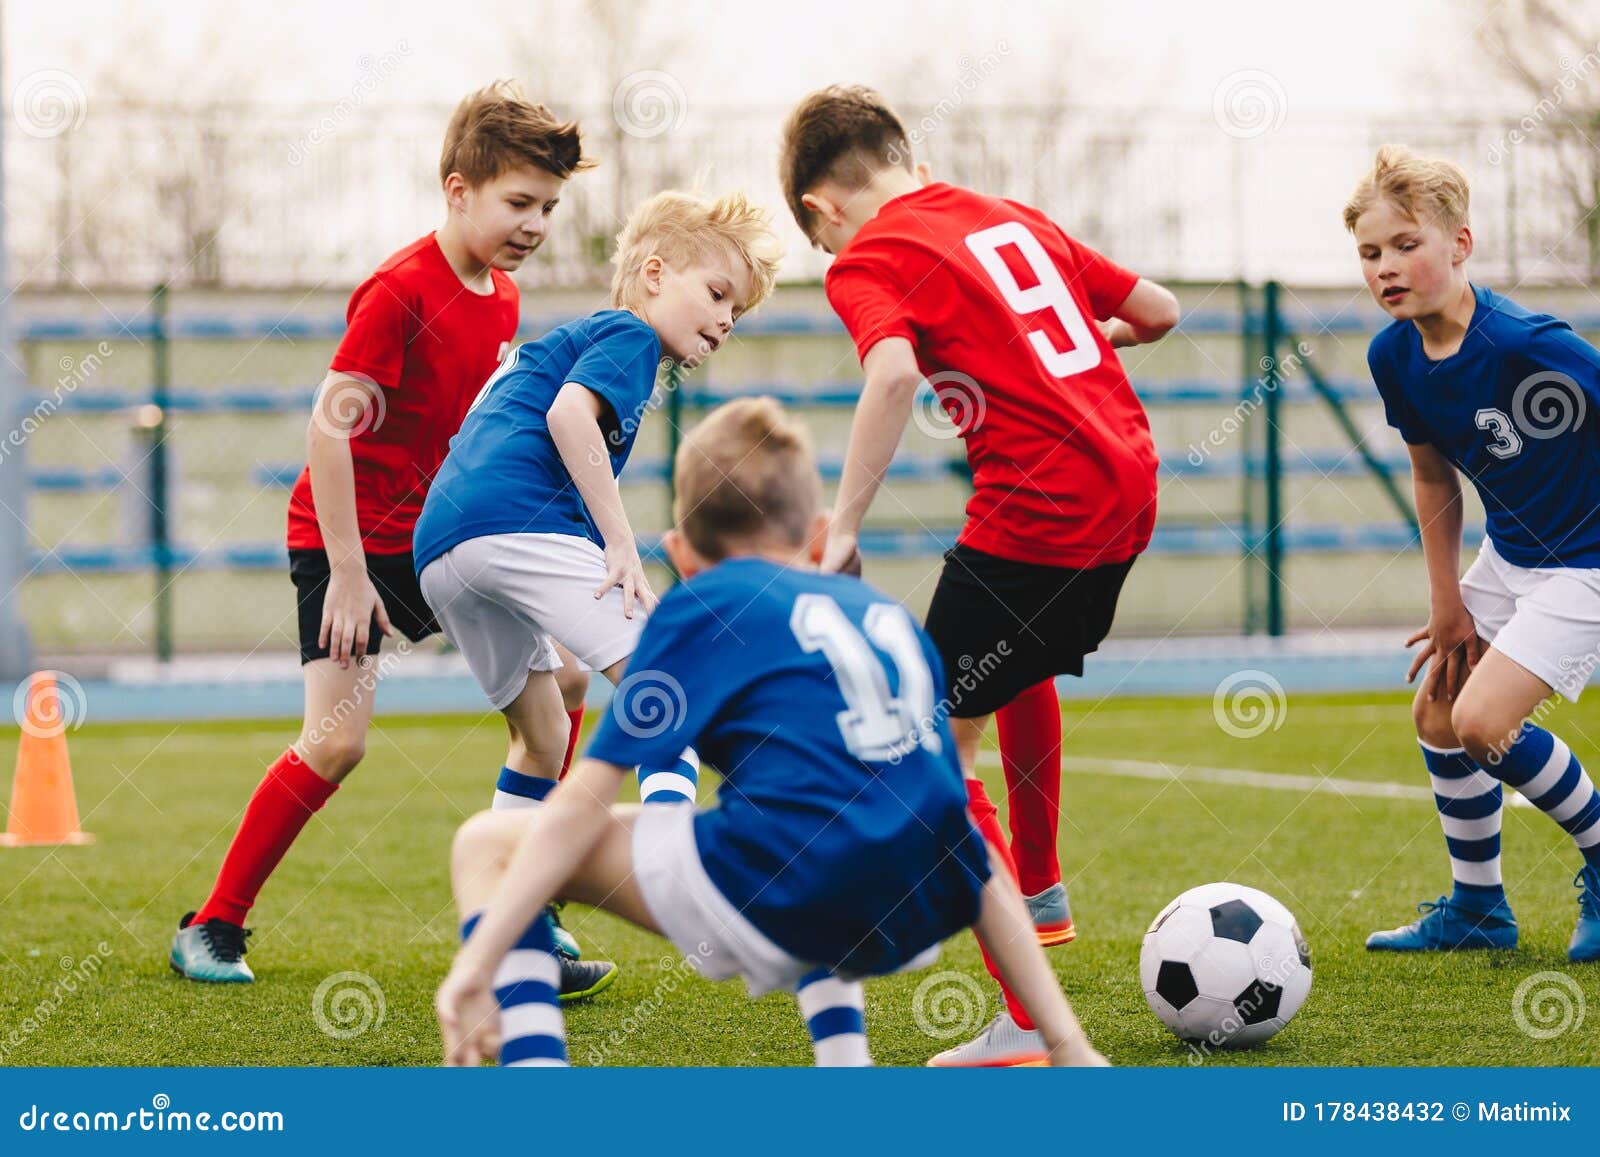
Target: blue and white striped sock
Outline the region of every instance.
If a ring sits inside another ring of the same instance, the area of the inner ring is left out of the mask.
[[[553,926],[547,912],[541,912],[501,963],[494,976],[494,993],[501,1010],[501,1041],[499,1063],[506,1067],[564,1066],[568,1063],[563,1019],[559,1002],[560,967],[555,948]],[[482,914],[474,914],[462,926],[463,941],[470,936]]]
[[[1503,793],[1501,783],[1479,768],[1463,749],[1438,749],[1423,743],[1420,748],[1432,782],[1433,794],[1447,843],[1454,883],[1453,899],[1476,911],[1485,911],[1505,901],[1500,857]]]
[[[864,993],[860,981],[842,981],[827,969],[819,968],[805,975],[797,986],[797,997],[801,1013],[813,1043],[816,1065],[820,1067],[866,1067],[872,1064],[867,1045],[864,1020]]]
[[[492,811],[502,811],[529,808],[542,801],[556,785],[558,780],[524,774],[503,766],[499,774],[492,804]]]
[[[1530,723],[1525,723],[1517,740],[1490,769],[1495,776],[1518,790],[1534,805],[1558,823],[1574,840],[1589,866],[1600,869],[1600,796],[1589,776],[1564,742],[1550,733]]]
[[[637,772],[641,802],[650,803],[667,803],[696,802],[700,759],[693,748],[685,748],[670,769],[648,769],[641,766]]]

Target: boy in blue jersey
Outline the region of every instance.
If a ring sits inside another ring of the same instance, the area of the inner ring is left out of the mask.
[[[516,350],[487,381],[473,402],[429,493],[414,533],[413,554],[423,596],[494,706],[505,714],[511,735],[510,751],[497,781],[496,809],[536,806],[560,777],[572,727],[554,673],[563,666],[556,644],[617,683],[656,597],[650,588],[616,482],[652,403],[658,366],[664,357],[691,368],[720,346],[741,314],[770,294],[778,257],[767,215],[736,194],[714,202],[669,191],[644,202],[630,217],[619,236],[611,308],[560,327]],[[615,978],[614,964],[578,960],[574,943],[560,931],[562,942],[562,992],[566,999],[592,994]],[[693,798],[697,764],[692,751],[666,762],[644,786],[680,798]]]
[[[1502,785],[1513,786],[1571,835],[1585,863],[1576,876],[1580,913],[1568,952],[1574,962],[1600,960],[1600,794],[1568,746],[1528,717],[1555,692],[1575,703],[1600,657],[1600,353],[1557,318],[1534,313],[1468,280],[1465,265],[1472,252],[1467,181],[1456,166],[1386,145],[1346,206],[1343,220],[1356,239],[1367,287],[1394,321],[1371,341],[1369,364],[1389,420],[1409,445],[1430,590],[1429,624],[1406,642],[1423,644],[1407,679],[1429,664],[1412,709],[1446,839],[1455,881],[1451,896],[1420,905],[1416,923],[1370,936],[1368,949],[1404,951],[1515,947],[1519,931],[1503,890],[1500,860]],[[1463,510],[1458,472],[1472,480],[1486,512],[1487,534],[1474,563],[1458,580]]]
[[[752,993],[804,989],[819,969],[845,979],[929,963],[941,939],[976,924],[1044,1035],[1054,1063],[1105,1063],[1085,1039],[1047,964],[1016,886],[992,861],[971,820],[951,731],[934,702],[940,678],[939,654],[903,607],[857,579],[815,571],[826,537],[819,476],[804,432],[770,399],[749,399],[719,408],[685,438],[675,465],[676,525],[664,543],[684,582],[664,597],[642,633],[629,684],[620,689],[576,769],[533,815],[487,812],[468,820],[456,837],[451,872],[468,939],[436,998],[448,1064],[471,1065],[498,1053],[501,1063],[565,1063],[564,1027],[553,994],[553,940],[542,906],[554,897],[593,903],[668,938],[710,979],[743,976]],[[633,768],[667,759],[691,744],[724,773],[719,807],[610,805]],[[807,1022],[852,1018],[860,1034],[860,1008],[811,1013]]]

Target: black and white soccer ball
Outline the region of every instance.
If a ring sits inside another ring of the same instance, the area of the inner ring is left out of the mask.
[[[1181,894],[1157,916],[1144,937],[1140,960],[1141,981],[1148,1003],[1160,1020],[1181,1039],[1217,1047],[1243,1047],[1265,1041],[1284,1027],[1305,1001],[1313,981],[1309,949],[1291,912],[1278,901],[1260,890],[1228,882],[1200,885]]]

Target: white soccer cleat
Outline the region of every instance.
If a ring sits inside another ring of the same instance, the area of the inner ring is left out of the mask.
[[[1044,1066],[1048,1060],[1048,1051],[1041,1034],[1035,1030],[1022,1030],[1007,1010],[1002,1009],[984,1030],[972,1040],[939,1053],[928,1061],[928,1067],[999,1067]]]

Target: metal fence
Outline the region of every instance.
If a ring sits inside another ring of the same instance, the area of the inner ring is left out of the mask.
[[[1478,270],[1499,281],[1568,284],[1595,279],[1600,269],[1600,157],[1573,126],[1517,120],[1334,121],[1271,107],[1253,119],[1050,107],[921,107],[900,105],[917,147],[938,176],[1039,205],[1074,233],[1151,276],[1182,280],[1281,279],[1294,284],[1345,284],[1354,276],[1353,249],[1338,220],[1345,195],[1382,141],[1397,140],[1460,161],[1473,180]],[[442,217],[436,162],[448,107],[307,107],[204,105],[179,109],[94,104],[77,121],[29,132],[24,109],[11,110],[24,131],[6,133],[9,242],[15,279],[27,287],[92,289],[151,286],[288,287],[349,284]],[[640,124],[608,105],[580,117],[601,167],[571,181],[553,237],[520,278],[531,289],[591,284],[603,273],[607,245],[629,205],[667,186],[744,187],[777,212],[789,243],[788,280],[816,278],[824,267],[783,213],[776,169],[777,141],[785,109],[669,107],[653,122]]]

